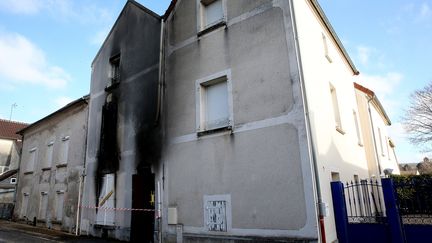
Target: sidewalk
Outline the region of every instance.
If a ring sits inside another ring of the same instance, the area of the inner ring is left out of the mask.
[[[120,241],[104,239],[96,238],[88,236],[77,236],[65,232],[53,230],[45,228],[42,228],[20,223],[13,222],[4,220],[0,220],[0,231],[5,231],[13,233],[15,232],[28,235],[36,239],[36,241],[42,239],[46,239],[47,241],[62,242],[120,242]]]

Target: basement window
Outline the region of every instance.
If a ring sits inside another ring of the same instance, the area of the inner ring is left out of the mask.
[[[197,0],[199,1],[198,5],[200,10],[198,19],[199,19],[199,35],[206,33],[210,31],[226,24],[225,0]]]
[[[226,73],[221,74],[216,74],[215,76],[200,80],[198,80],[196,84],[197,88],[196,98],[197,108],[197,127],[198,135],[202,135],[202,132],[225,130],[230,130],[232,126],[232,106],[230,74]]]

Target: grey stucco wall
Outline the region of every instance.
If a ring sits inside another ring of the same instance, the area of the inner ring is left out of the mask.
[[[35,217],[39,219],[41,207],[41,192],[47,192],[48,202],[46,219],[39,221],[40,225],[52,228],[58,228],[65,231],[73,232],[75,225],[78,201],[79,181],[84,169],[85,150],[88,112],[88,108],[87,103],[83,102],[72,107],[45,120],[24,132],[22,160],[20,165],[17,195],[17,203],[14,212],[15,217],[21,220],[32,221]],[[59,222],[56,218],[56,196],[59,191],[63,191],[64,198],[62,219]],[[69,136],[67,157],[67,161],[60,161],[62,150],[62,140],[65,136]],[[53,142],[53,150],[51,166],[46,166],[46,161],[47,143]],[[30,151],[35,149],[36,157],[33,170],[28,170],[27,164],[29,163]],[[23,210],[23,201],[24,193],[28,194],[28,201],[27,208]],[[24,215],[21,214],[26,211]]]
[[[119,86],[110,92],[117,98],[118,102],[117,126],[116,130],[119,155],[119,163],[118,168],[115,172],[115,208],[132,208],[132,176],[138,173],[141,167],[157,164],[159,156],[160,139],[159,130],[155,126],[159,65],[160,25],[160,18],[156,15],[132,2],[128,2],[95,59],[92,66],[88,139],[85,186],[83,198],[83,205],[92,207],[96,206],[98,197],[96,187],[98,172],[102,162],[98,160],[101,133],[102,115],[102,108],[105,103],[108,94],[105,90],[109,82],[110,62],[111,57],[120,53],[120,77]],[[115,229],[108,232],[108,236],[123,240],[129,240],[131,231],[131,213],[127,211],[115,211]],[[103,232],[100,228],[96,227],[96,209],[83,210],[81,221],[81,233],[101,236]]]
[[[174,242],[178,231],[175,225],[167,225],[169,207],[177,210],[177,224],[182,226],[184,236],[198,235],[202,239],[216,235],[221,239],[233,237],[249,237],[260,236],[270,238],[317,240],[316,218],[314,207],[314,195],[305,123],[289,8],[289,1],[226,1],[227,25],[197,37],[197,1],[180,1],[167,21],[168,42],[166,46],[165,133],[167,140],[163,152],[164,174],[162,179],[166,182],[164,194],[164,238],[169,242]],[[198,136],[196,129],[196,81],[228,69],[231,74],[233,117],[233,131],[216,133],[206,136]],[[204,221],[204,201],[206,196],[228,195],[231,201],[227,221],[231,221],[227,232],[209,232]]]

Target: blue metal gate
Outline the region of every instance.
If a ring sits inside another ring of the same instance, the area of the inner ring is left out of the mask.
[[[431,202],[424,199],[432,199],[432,194],[429,194],[425,188],[432,185],[427,184],[415,187],[414,183],[393,183],[392,179],[386,178],[381,180],[381,185],[376,181],[371,180],[358,183],[350,183],[344,184],[340,182],[331,182],[333,203],[338,239],[340,243],[375,242],[410,243],[425,242],[430,242],[432,231],[432,218],[430,213],[432,208]]]

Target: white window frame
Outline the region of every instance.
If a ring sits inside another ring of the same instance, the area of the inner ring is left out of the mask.
[[[332,63],[332,60],[329,54],[329,48],[327,38],[325,34],[323,32],[322,34],[322,38],[324,50],[324,54],[326,59],[327,59],[329,63]]]
[[[196,106],[196,130],[198,133],[201,132],[215,130],[221,128],[210,129],[206,129],[205,125],[203,99],[203,95],[205,91],[205,86],[215,80],[223,78],[226,80],[227,86],[228,105],[229,119],[227,127],[233,129],[234,124],[233,113],[233,105],[232,90],[232,86],[231,69],[227,69],[222,71],[200,79],[196,80],[195,86]]]
[[[222,8],[223,14],[222,18],[218,21],[215,22],[208,25],[206,24],[205,19],[205,12],[206,4],[203,2],[213,2],[218,0],[196,0],[197,10],[197,31],[198,33],[219,24],[225,22],[226,24],[227,20],[227,12],[226,1],[228,0],[220,0],[222,4]]]

